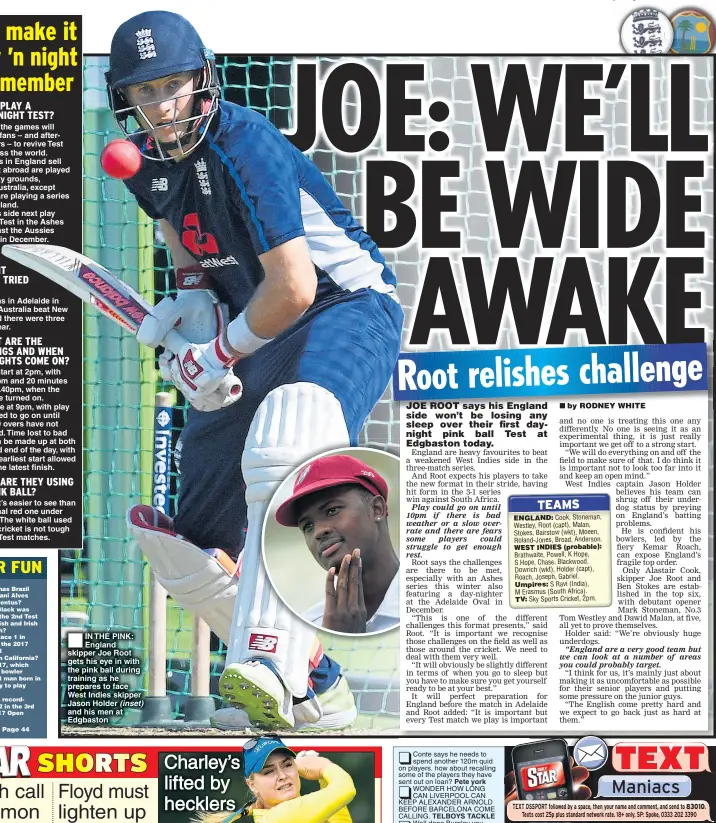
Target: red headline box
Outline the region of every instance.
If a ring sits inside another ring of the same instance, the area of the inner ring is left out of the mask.
[[[219,747],[211,749],[201,749],[197,747],[175,748],[144,748],[140,750],[130,747],[54,747],[0,746],[0,777],[40,777],[106,778],[115,775],[125,778],[157,778],[159,774],[159,754],[202,754],[215,757],[240,752],[243,741],[238,740],[230,747]],[[382,774],[382,750],[376,747],[364,746],[351,746],[329,747],[320,746],[313,749],[330,758],[332,752],[371,752],[374,757],[375,778],[380,778]],[[306,746],[294,746],[289,740],[288,744],[296,752],[310,748]]]
[[[696,772],[709,770],[709,754],[707,746],[702,743],[689,743],[685,744],[661,742],[647,743],[628,743],[620,742],[615,745],[612,751],[612,765],[619,772]]]
[[[565,776],[562,760],[525,766],[520,769],[521,782],[524,789],[528,791],[532,791],[546,789],[564,785],[565,781]]]

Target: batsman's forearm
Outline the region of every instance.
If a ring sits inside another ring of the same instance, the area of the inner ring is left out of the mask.
[[[183,268],[187,268],[196,265],[197,261],[186,249],[182,244],[178,234],[167,220],[159,219],[159,225],[166,244],[171,254],[173,264],[176,269]]]
[[[264,280],[260,283],[245,310],[246,319],[253,333],[262,338],[272,338],[289,328],[312,304],[315,299],[317,287],[317,276],[305,238],[301,236],[288,241],[261,255],[260,260],[264,270]]]
[[[246,319],[251,330],[258,336],[264,338],[272,338],[284,331],[296,322],[310,306],[315,298],[315,289],[293,289],[286,283],[283,288],[265,279],[258,287],[245,310]]]
[[[275,280],[264,280],[259,286],[243,312],[229,324],[226,330],[226,341],[229,350],[239,356],[249,355],[273,338],[294,324],[312,303],[315,298],[315,285],[296,290],[285,283],[282,289]],[[315,282],[315,272],[312,268],[310,275]]]
[[[250,355],[294,322],[301,315],[283,314],[279,323],[263,323],[253,320],[249,320],[250,313],[254,318],[261,310],[262,300],[257,300],[255,304],[253,298],[246,310],[229,323],[220,339],[220,347],[229,356],[244,357]],[[266,337],[257,334],[254,330],[253,326],[258,326],[264,333],[271,335]],[[283,321],[289,316],[288,323]],[[269,305],[276,305],[269,301]]]

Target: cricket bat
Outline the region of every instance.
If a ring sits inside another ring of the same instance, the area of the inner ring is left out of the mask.
[[[152,306],[134,289],[91,258],[64,247],[46,244],[7,244],[2,247],[2,255],[41,274],[72,293],[135,336],[144,318],[152,313]],[[224,397],[224,406],[228,406],[240,398],[242,391],[241,381],[230,372],[216,390]],[[178,331],[172,329],[160,344],[172,354],[176,354],[182,346],[188,342]]]

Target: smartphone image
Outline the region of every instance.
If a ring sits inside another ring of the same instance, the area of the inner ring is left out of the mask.
[[[512,754],[518,796],[519,800],[569,800],[574,798],[571,767],[566,742],[561,739],[549,739],[514,747]]]

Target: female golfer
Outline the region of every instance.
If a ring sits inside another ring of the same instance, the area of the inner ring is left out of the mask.
[[[259,823],[352,823],[347,806],[356,794],[353,781],[349,774],[336,764],[312,751],[295,753],[277,737],[258,737],[247,742],[244,747],[244,778],[255,798],[232,815],[212,814],[199,816],[193,823],[248,823],[252,819]],[[320,782],[320,790],[301,796],[300,777]]]

